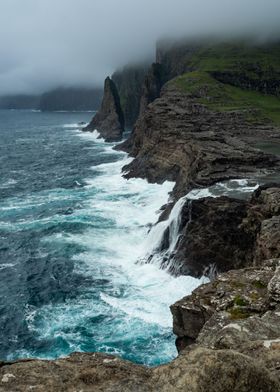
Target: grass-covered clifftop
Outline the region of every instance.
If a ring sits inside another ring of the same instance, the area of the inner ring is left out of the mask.
[[[186,42],[174,43],[173,46],[167,45],[166,50],[161,46],[158,50],[158,59],[171,80],[174,76],[174,72],[178,74],[171,82],[185,92],[197,97],[199,103],[204,103],[208,108],[222,112],[235,110],[247,111],[246,117],[249,122],[270,122],[280,125],[280,42],[261,44],[234,41],[223,43],[219,42],[211,43],[205,41],[197,42]]]
[[[230,84],[221,82],[209,73],[204,71],[194,71],[181,75],[172,81],[175,85],[185,92],[197,97],[199,103],[203,103],[209,108],[218,111],[244,110],[249,112],[246,115],[247,120],[251,122],[267,121],[280,125],[280,97],[270,94],[266,94],[253,90],[237,87]]]

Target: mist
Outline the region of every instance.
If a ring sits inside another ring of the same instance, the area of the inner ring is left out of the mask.
[[[277,38],[279,33],[280,0],[274,0],[68,0],[1,0],[0,5],[0,95],[8,94],[39,93],[58,86],[85,86],[90,87],[102,85],[106,75],[110,75],[116,69],[127,63],[154,59],[155,41],[164,36],[177,37],[214,34],[224,37],[246,34],[253,34],[256,38],[261,40]]]

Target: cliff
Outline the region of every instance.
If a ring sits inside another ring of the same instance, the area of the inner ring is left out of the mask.
[[[124,129],[124,117],[123,112],[121,108],[119,95],[116,87],[113,81],[108,77],[107,77],[104,84],[104,93],[102,102],[101,107],[90,123],[87,127],[82,130],[87,131],[92,131],[96,130],[100,133],[100,137],[102,137],[108,142],[112,142],[121,140]]]
[[[269,170],[274,171],[279,166],[280,160],[275,156],[267,154],[248,146],[247,139],[254,143],[258,140],[268,140],[272,137],[279,140],[280,132],[276,126],[267,126],[262,120],[262,115],[279,116],[273,109],[279,102],[278,98],[267,97],[268,101],[262,100],[262,95],[257,97],[256,101],[260,100],[261,106],[265,106],[265,114],[262,114],[262,107],[256,108],[253,104],[249,106],[249,101],[243,106],[239,99],[231,98],[237,91],[241,96],[243,90],[234,87],[230,87],[228,107],[226,101],[226,93],[229,87],[203,74],[193,72],[186,74],[169,82],[164,86],[160,98],[151,103],[137,122],[133,132],[127,141],[118,147],[130,153],[135,159],[124,169],[126,177],[139,177],[146,178],[152,182],[162,182],[166,180],[176,181],[176,186],[174,194],[176,199],[186,194],[191,187],[205,186],[220,181],[232,178],[244,178],[263,173]],[[270,104],[271,100],[275,100],[274,106]],[[233,107],[237,101],[239,106]]]
[[[243,392],[280,391],[280,364],[280,229],[280,187],[277,183],[261,186],[247,200],[224,197],[190,200],[185,196],[194,188],[202,188],[224,180],[248,178],[267,182],[269,175],[279,175],[280,157],[262,152],[254,146],[266,142],[280,145],[279,56],[279,44],[264,46],[237,44],[218,44],[181,42],[177,44],[164,42],[157,48],[157,62],[149,70],[144,81],[141,102],[138,94],[134,102],[139,102],[140,114],[130,138],[117,147],[130,153],[135,159],[124,169],[125,177],[141,177],[153,182],[176,181],[170,204],[165,209],[160,219],[167,218],[176,201],[181,201],[178,222],[178,234],[175,245],[170,252],[170,232],[174,227],[168,226],[163,235],[162,242],[156,251],[161,253],[163,266],[175,274],[207,275],[212,281],[198,288],[190,295],[172,304],[173,325],[179,356],[168,364],[153,368],[135,365],[112,355],[76,353],[67,358],[50,361],[31,360],[0,364],[0,387],[2,391],[34,389],[39,392],[48,389],[58,391],[136,391]],[[117,88],[108,77],[105,82],[105,92],[101,108],[86,130],[97,129],[107,141],[118,140],[122,137],[124,122]]]
[[[236,199],[224,196],[215,198],[209,197],[196,200],[185,199],[180,214],[180,223],[178,239],[172,253],[169,252],[170,244],[170,226],[166,229],[160,249],[163,265],[168,266],[171,273],[190,275],[197,277],[205,275],[211,278],[218,272],[222,272],[260,264],[265,259],[280,258],[280,184],[268,184],[258,188],[248,200]]]
[[[121,106],[123,111],[124,115],[125,124],[126,128],[131,128],[135,123],[138,117],[140,108],[140,102],[142,94],[142,90],[145,77],[149,67],[149,65],[145,63],[137,65],[127,65],[122,69],[118,70],[112,75],[112,79],[115,84],[117,88],[119,93]]]

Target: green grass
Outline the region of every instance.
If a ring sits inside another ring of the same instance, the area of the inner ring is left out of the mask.
[[[207,72],[220,71],[228,71],[237,73],[241,72],[251,78],[256,79],[263,79],[270,77],[279,76],[280,70],[280,47],[279,43],[262,46],[260,45],[250,45],[245,42],[233,42],[208,45],[199,50],[193,57],[191,61],[190,66],[201,71]]]
[[[240,296],[239,295],[235,297],[234,300],[234,304],[238,306],[246,306],[248,305],[248,301],[247,301]]]
[[[241,308],[233,307],[227,310],[230,314],[230,319],[233,320],[245,319],[251,316],[252,314],[248,312]]]
[[[252,282],[253,286],[259,289],[265,289],[267,286],[265,284],[258,280]]]
[[[265,95],[255,91],[246,90],[226,84],[220,82],[214,79],[209,73],[200,71],[194,71],[182,75],[173,80],[172,83],[175,83],[177,87],[186,93],[196,97],[199,102],[206,105],[210,109],[222,112],[237,110],[247,111],[252,109],[257,110],[257,113],[246,113],[247,120],[252,123],[262,121],[270,121],[276,124],[280,124],[280,98],[270,95]]]

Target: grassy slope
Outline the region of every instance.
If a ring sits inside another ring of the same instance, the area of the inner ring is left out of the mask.
[[[250,122],[268,121],[280,125],[280,98],[272,95],[266,95],[252,90],[244,89],[227,84],[222,83],[213,78],[210,73],[217,71],[224,72],[229,72],[236,75],[241,74],[248,76],[253,80],[258,80],[270,78],[279,80],[280,76],[280,44],[263,47],[249,46],[242,44],[221,44],[211,46],[201,49],[198,53],[194,55],[191,61],[191,67],[197,70],[180,76],[173,81],[180,88],[187,93],[204,97],[197,100],[206,105],[211,109],[221,111],[256,109],[258,110],[258,115],[248,113],[247,117]],[[203,90],[203,94],[199,92]]]
[[[280,77],[280,44],[274,44],[263,46],[246,45],[245,43],[227,43],[225,44],[209,45],[201,50],[192,58],[191,65],[195,68],[205,72],[222,71],[228,71],[238,73],[242,72],[253,79],[263,79],[269,77]]]

